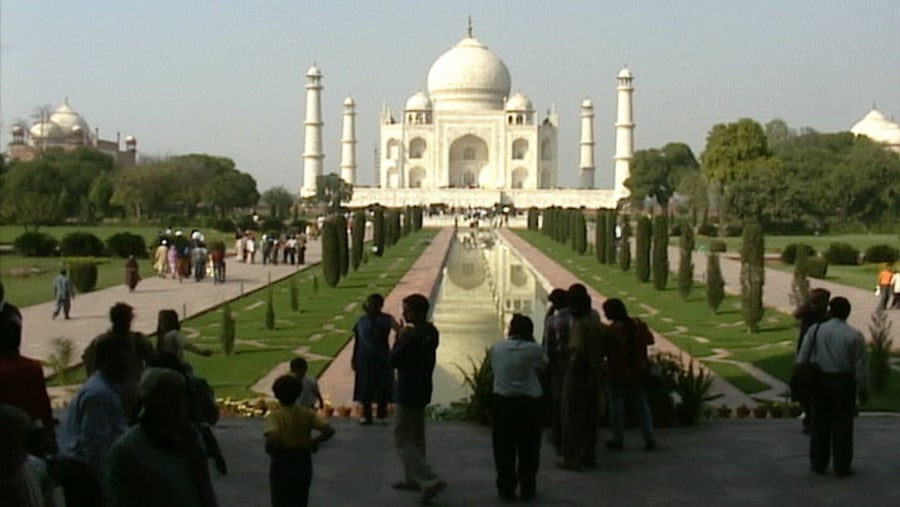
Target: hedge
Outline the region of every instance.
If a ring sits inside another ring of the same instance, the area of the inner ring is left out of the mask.
[[[860,251],[849,243],[841,242],[830,243],[828,250],[825,253],[825,257],[829,264],[834,265],[858,265],[859,263]]]
[[[806,259],[807,275],[812,278],[824,279],[827,276],[828,262],[824,257],[820,257],[810,257]]]
[[[61,255],[68,257],[99,257],[105,255],[105,244],[95,235],[90,233],[78,231],[65,235],[60,243]]]
[[[896,248],[892,246],[884,244],[880,244],[878,245],[874,245],[868,248],[865,253],[865,262],[870,263],[885,263],[894,264],[900,257],[900,251]]]
[[[97,262],[93,259],[71,259],[68,266],[70,280],[75,288],[80,293],[84,293],[89,292],[96,288],[98,273]]]
[[[132,255],[138,258],[147,258],[149,254],[147,246],[144,237],[139,235],[127,232],[122,232],[113,235],[108,238],[106,242],[106,249],[109,254],[116,257],[125,258]]]
[[[58,255],[59,242],[54,238],[48,234],[37,232],[27,232],[15,238],[14,245],[15,250],[26,257],[48,257]]]
[[[812,257],[817,254],[816,250],[812,246],[804,244],[787,244],[782,250],[780,257],[782,262],[789,265],[793,265],[795,263],[797,256],[797,252],[799,248],[804,248],[808,257]]]

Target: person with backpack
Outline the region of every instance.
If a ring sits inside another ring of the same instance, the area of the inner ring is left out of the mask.
[[[613,450],[624,450],[625,397],[627,396],[637,411],[645,444],[644,448],[648,451],[654,450],[657,446],[653,431],[652,416],[645,388],[644,389],[648,368],[647,347],[655,342],[653,336],[644,321],[630,317],[622,300],[614,298],[604,301],[603,310],[606,318],[611,321],[604,350],[606,361],[606,380],[609,403],[609,416],[613,437],[606,444],[607,448]]]

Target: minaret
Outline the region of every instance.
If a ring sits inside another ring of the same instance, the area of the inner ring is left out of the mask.
[[[307,92],[305,130],[305,147],[303,155],[304,179],[300,194],[302,198],[316,195],[316,178],[323,173],[322,129],[323,125],[321,107],[322,71],[314,64],[306,73],[307,81],[306,88]]]
[[[625,180],[629,178],[631,165],[634,157],[634,147],[633,132],[635,125],[633,121],[633,114],[632,95],[634,90],[633,85],[633,75],[626,65],[617,75],[617,117],[615,125],[616,133],[616,149],[614,159],[614,195],[617,200],[627,196],[629,192],[624,185]]]
[[[595,184],[594,139],[594,113],[592,103],[590,99],[585,99],[581,106],[581,130],[580,153],[580,188],[585,189],[593,189]]]
[[[355,182],[357,164],[356,159],[355,114],[355,103],[352,97],[347,97],[343,103],[343,123],[341,143],[341,162],[340,166],[342,179],[353,186]]]

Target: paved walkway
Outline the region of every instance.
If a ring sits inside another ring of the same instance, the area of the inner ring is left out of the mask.
[[[854,476],[846,479],[811,474],[806,453],[808,438],[800,433],[797,420],[713,420],[694,427],[656,430],[660,448],[654,453],[643,452],[639,432],[627,431],[625,452],[598,451],[598,469],[575,473],[556,469],[553,452],[543,445],[538,481],[538,506],[587,506],[607,505],[636,507],[755,506],[896,506],[900,500],[896,479],[900,466],[900,418],[866,416],[856,421]],[[333,419],[336,435],[315,454],[310,506],[404,507],[418,505],[418,494],[391,489],[391,484],[402,477],[402,468],[392,447],[393,427],[376,426],[361,427],[352,419]],[[495,492],[490,429],[470,423],[428,421],[426,431],[429,461],[449,485],[433,502],[438,506],[502,506]],[[224,418],[216,430],[231,470],[230,475],[213,479],[222,507],[268,507],[268,459],[263,450],[263,420]],[[606,440],[603,427],[600,442]]]
[[[56,303],[49,302],[22,308],[24,325],[21,355],[45,361],[53,354],[53,340],[59,336],[72,339],[76,347],[76,359],[80,360],[81,352],[93,338],[110,327],[108,309],[117,302],[124,302],[134,306],[136,314],[132,329],[148,334],[156,331],[158,311],[162,309],[175,309],[182,318],[192,317],[205,312],[225,302],[266,286],[270,278],[273,282],[284,278],[319,261],[321,257],[321,242],[312,240],[307,245],[306,264],[301,266],[248,264],[235,261],[233,257],[229,258],[226,265],[226,283],[216,285],[208,278],[198,283],[191,279],[181,282],[155,277],[143,279],[133,294],[123,285],[78,295],[73,302],[70,320],[50,318]],[[6,296],[10,302],[15,303],[15,293],[7,292]],[[152,262],[147,259],[139,262]]]
[[[385,298],[384,311],[392,315],[399,320],[402,314],[402,299],[413,293],[421,293],[433,300],[439,285],[444,264],[454,232],[453,227],[446,227],[439,232],[412,267],[401,279],[395,287]],[[337,406],[352,404],[354,381],[354,373],[350,367],[352,352],[352,339],[334,359],[318,379],[323,393]]]

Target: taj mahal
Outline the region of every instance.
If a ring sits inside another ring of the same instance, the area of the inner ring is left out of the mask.
[[[377,203],[388,206],[444,204],[453,207],[490,207],[499,203],[520,208],[534,206],[613,207],[629,193],[623,184],[629,175],[634,153],[633,78],[631,70],[625,67],[617,75],[616,154],[609,170],[613,172],[614,188],[595,188],[594,131],[594,106],[589,98],[581,103],[580,163],[578,168],[580,189],[564,189],[558,185],[560,169],[558,137],[559,118],[554,104],[543,116],[537,113],[530,99],[520,91],[511,95],[511,75],[505,63],[473,35],[470,24],[467,35],[436,59],[427,74],[427,92],[420,91],[410,96],[401,113],[383,105],[380,116],[380,138],[377,152],[376,187],[357,186],[355,101],[349,97],[343,102],[340,171],[341,178],[354,186],[351,208]],[[306,105],[302,197],[315,195],[316,177],[323,174],[322,109],[323,71],[315,64],[306,73]]]

